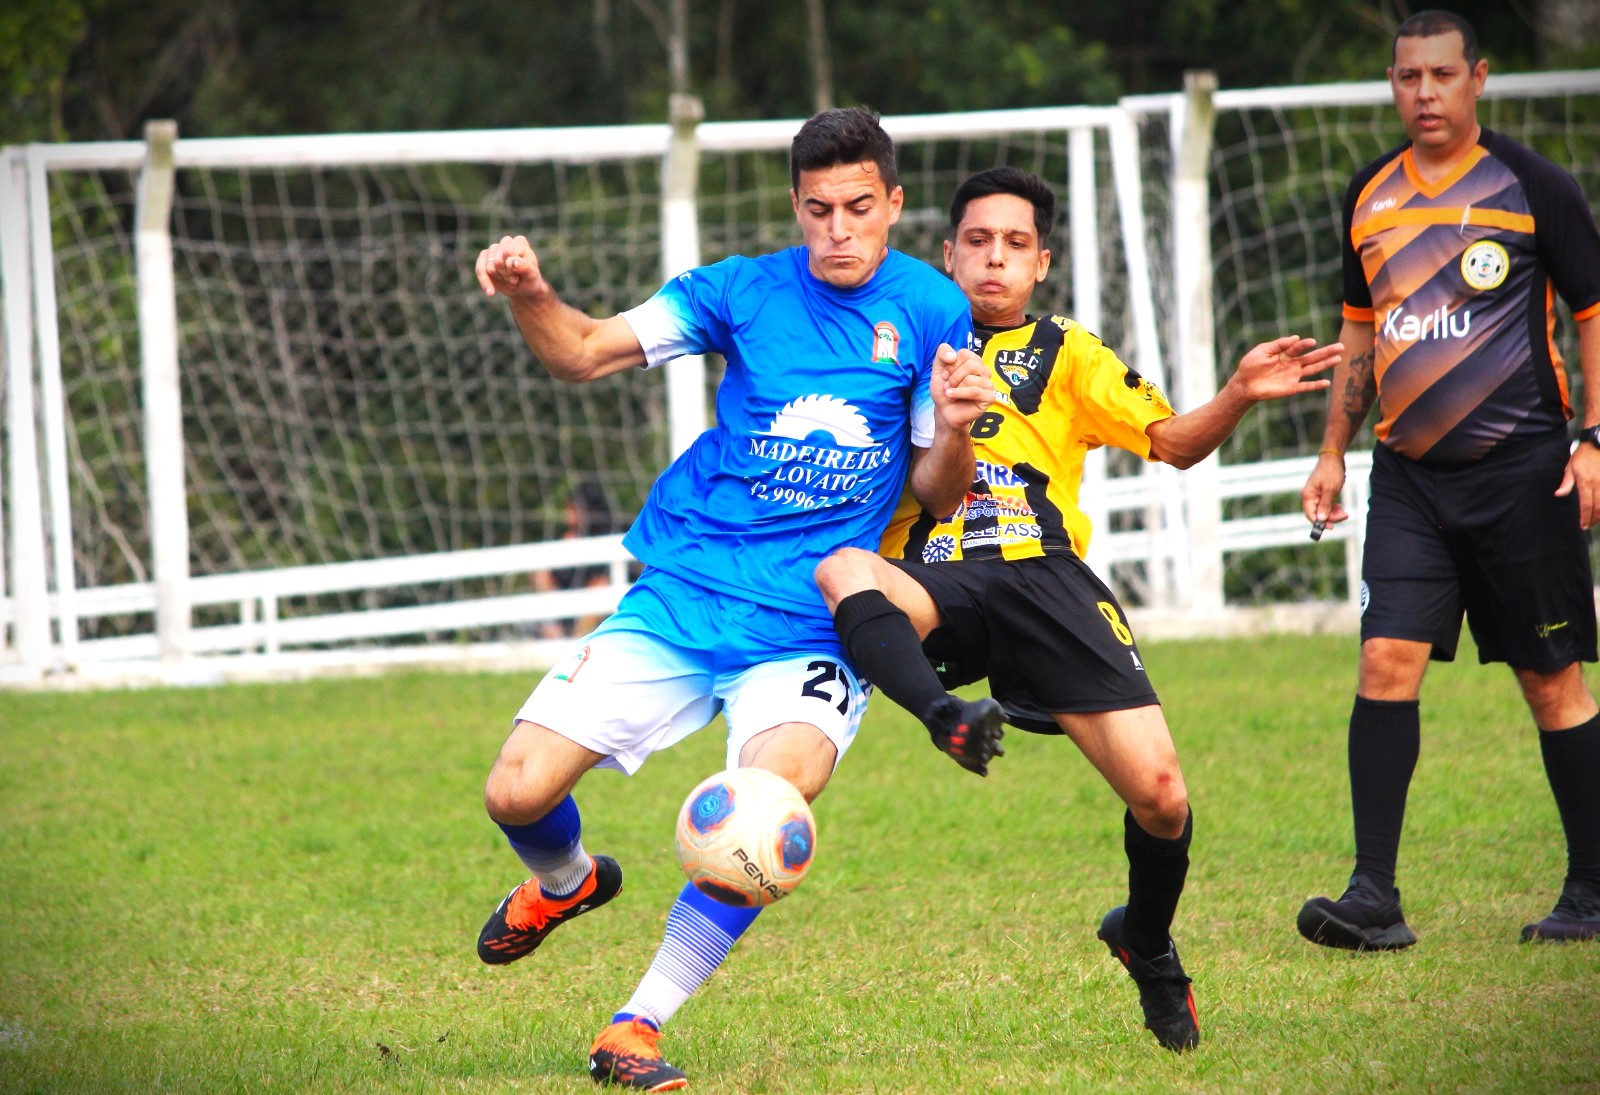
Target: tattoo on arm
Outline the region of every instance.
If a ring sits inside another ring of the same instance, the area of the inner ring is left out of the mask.
[[[1370,350],[1365,353],[1354,357],[1350,360],[1347,382],[1343,395],[1343,410],[1348,423],[1349,436],[1353,438],[1365,420],[1376,398],[1377,388],[1374,365],[1375,361],[1375,350]]]

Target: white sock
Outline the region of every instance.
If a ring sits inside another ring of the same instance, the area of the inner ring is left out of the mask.
[[[566,854],[556,858],[549,853],[530,855],[526,849],[518,849],[520,857],[525,865],[539,882],[541,889],[549,896],[559,898],[572,894],[581,886],[592,870],[591,860],[579,840],[573,844]]]
[[[651,1019],[659,1026],[664,1025],[678,1009],[723,962],[737,939],[751,924],[759,911],[711,905],[709,901],[687,885],[669,913],[663,940],[649,968],[630,999],[618,1015],[637,1015]]]

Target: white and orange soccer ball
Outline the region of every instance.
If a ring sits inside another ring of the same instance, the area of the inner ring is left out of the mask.
[[[677,856],[686,874],[699,891],[725,904],[744,907],[766,906],[792,892],[804,878],[814,856],[816,830],[812,811],[800,792],[783,778],[763,769],[746,767],[726,770],[704,780],[690,792],[679,813],[676,830]]]

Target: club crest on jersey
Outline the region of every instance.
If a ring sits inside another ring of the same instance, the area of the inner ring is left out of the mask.
[[[1506,250],[1500,243],[1490,240],[1483,240],[1470,245],[1463,254],[1460,264],[1460,269],[1464,279],[1472,289],[1484,291],[1496,288],[1504,282],[1509,272],[1510,260]]]
[[[900,336],[893,323],[881,321],[874,325],[873,333],[872,358],[873,362],[898,364],[898,345]]]
[[[1039,347],[1022,347],[1017,349],[996,351],[994,362],[995,367],[1011,387],[1016,388],[1025,385],[1040,366],[1042,351]]]

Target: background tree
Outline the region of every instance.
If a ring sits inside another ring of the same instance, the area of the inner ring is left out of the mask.
[[[1225,88],[1382,77],[1394,27],[1423,4],[1394,0],[1138,0],[1055,8],[1027,0],[819,0],[776,6],[761,0],[400,0],[382,5],[345,0],[10,0],[0,7],[0,141],[133,138],[149,117],[174,117],[187,136],[603,124],[663,119],[673,84],[673,56],[681,57],[680,79],[705,100],[710,119],[805,117],[822,101],[864,102],[888,114],[1107,102],[1122,94],[1177,89],[1186,68],[1214,68]],[[1600,6],[1592,0],[1456,0],[1449,6],[1475,22],[1494,71],[1519,71],[1600,63]],[[675,15],[683,50],[673,49]]]

